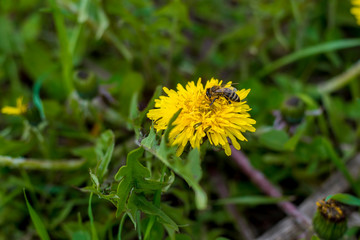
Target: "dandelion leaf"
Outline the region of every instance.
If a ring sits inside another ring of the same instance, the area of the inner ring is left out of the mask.
[[[132,151],[128,154],[127,161],[126,165],[121,167],[115,176],[115,180],[120,181],[117,190],[117,195],[119,199],[117,203],[117,216],[121,215],[126,209],[126,203],[132,191],[138,192],[146,192],[158,190],[165,186],[167,184],[151,180],[145,179],[150,177],[150,171],[139,162],[138,160],[142,157],[144,150],[143,148],[139,148]]]
[[[184,179],[193,189],[195,193],[195,198],[196,206],[200,209],[205,209],[207,204],[207,197],[204,191],[198,183],[202,175],[200,164],[200,155],[199,150],[195,149],[191,151],[185,164],[183,160],[175,155],[176,151],[176,147],[168,147],[168,135],[172,128],[172,124],[176,119],[180,113],[181,109],[170,119],[168,126],[161,140],[160,145],[157,145],[155,137],[156,137],[155,131],[151,129],[148,137],[142,141],[142,146],[160,160],[168,167],[173,171]]]
[[[176,151],[176,147],[174,147],[168,146],[167,139],[164,134],[161,140],[159,147],[158,146],[157,151],[159,155],[159,157],[160,157],[170,164],[170,162],[168,160],[170,155],[175,155]]]
[[[100,183],[98,178],[95,174],[94,175],[90,169],[89,173],[93,184],[96,188],[98,190],[100,186]]]
[[[153,127],[151,127],[150,131],[148,136],[141,141],[141,145],[145,147],[150,149],[154,147],[156,143],[156,133]]]
[[[182,159],[176,157],[174,148],[167,148],[163,140],[160,146],[151,150],[153,154],[173,171],[181,177],[188,183],[190,187],[192,187],[195,193],[195,198],[196,206],[200,209],[205,209],[207,204],[207,197],[205,192],[198,183],[200,179],[202,174],[200,164],[200,155],[197,149],[191,150],[196,152],[190,152],[191,157],[190,158],[185,165]],[[174,157],[174,161],[169,161],[169,154]]]
[[[198,181],[201,179],[202,175],[202,171],[200,161],[200,152],[199,150],[195,148],[196,149],[192,149],[188,155],[188,161],[186,165],[185,164],[185,169],[188,173],[192,175],[195,180]]]
[[[131,211],[130,211],[133,216],[135,216],[136,211],[139,210],[147,214],[157,216],[159,221],[159,222],[173,230],[177,231],[179,230],[177,224],[167,215],[159,208],[153,204],[154,203],[148,201],[145,197],[145,196],[138,194],[132,194],[129,200],[128,206]]]
[[[205,192],[201,187],[199,184],[199,180],[201,179],[202,173],[200,163],[200,154],[198,149],[194,149],[188,154],[188,158],[185,166],[182,162],[178,161],[176,163],[177,173],[184,178],[184,179],[193,189],[195,193],[195,202],[198,209],[205,209],[207,204],[207,196]]]
[[[286,131],[273,129],[266,132],[261,135],[259,140],[262,145],[272,150],[279,151],[284,151],[285,149],[285,145],[289,140],[289,138],[288,134],[285,132]]]

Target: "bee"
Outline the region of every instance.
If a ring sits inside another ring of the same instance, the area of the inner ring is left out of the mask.
[[[239,97],[236,93],[237,89],[235,88],[224,87],[227,85],[225,84],[221,86],[215,86],[206,89],[206,95],[209,99],[211,101],[212,99],[210,106],[214,103],[215,100],[221,97],[224,97],[227,101],[228,99],[229,104],[231,104],[231,102],[240,102],[240,98]],[[214,98],[212,101],[213,96]]]

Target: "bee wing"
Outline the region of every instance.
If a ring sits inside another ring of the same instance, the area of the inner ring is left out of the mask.
[[[238,90],[234,87],[232,86],[240,83],[228,83],[230,82],[223,84],[222,83],[221,88],[229,88],[233,90],[235,92]]]

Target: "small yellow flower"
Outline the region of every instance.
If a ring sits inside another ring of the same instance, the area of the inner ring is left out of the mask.
[[[1,109],[1,111],[3,114],[14,115],[20,115],[26,112],[27,110],[27,105],[23,104],[23,99],[22,97],[18,97],[16,101],[16,107],[6,106]]]
[[[257,122],[250,118],[248,111],[252,110],[244,101],[228,103],[226,99],[222,97],[219,98],[210,106],[211,101],[206,97],[206,89],[216,85],[220,86],[223,82],[212,78],[204,87],[200,78],[196,84],[192,81],[187,84],[185,89],[181,84],[177,84],[177,91],[171,90],[165,87],[163,89],[168,96],[160,96],[160,98],[155,100],[155,109],[150,110],[147,115],[149,119],[153,120],[155,129],[160,130],[166,129],[169,121],[174,114],[180,109],[182,110],[177,118],[173,123],[174,127],[169,134],[169,141],[171,145],[177,145],[178,147],[176,155],[180,156],[189,141],[192,148],[199,148],[203,142],[203,138],[207,137],[212,145],[221,145],[227,155],[231,155],[231,150],[228,139],[236,149],[240,150],[240,145],[236,140],[247,141],[241,132],[250,131],[254,133],[255,129],[252,125]],[[236,92],[241,100],[245,99],[250,90],[243,89]],[[224,87],[230,87],[230,82]]]
[[[352,7],[350,11],[352,15],[353,14],[354,15],[357,21],[357,24],[360,25],[360,0],[352,0],[351,2],[354,7]]]

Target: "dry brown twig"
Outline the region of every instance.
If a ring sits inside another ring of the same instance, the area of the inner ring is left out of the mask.
[[[226,204],[225,207],[227,211],[232,217],[236,223],[236,227],[243,239],[247,240],[251,240],[255,238],[254,233],[253,233],[251,228],[248,224],[243,216],[238,212],[235,204]],[[211,173],[212,178],[211,179],[213,183],[216,187],[215,189],[218,194],[222,199],[229,197],[229,191],[225,180],[223,176],[221,175],[215,169],[211,171]]]
[[[272,197],[278,198],[282,197],[282,193],[273,185],[271,183],[261,172],[252,167],[247,157],[241,152],[232,147],[232,157],[237,164],[244,173],[249,177],[251,181],[259,187],[263,192]],[[311,226],[311,222],[310,218],[304,215],[290,202],[286,201],[282,202],[279,202],[278,205],[286,214],[294,218],[295,221],[306,229]]]
[[[342,192],[349,188],[349,184],[340,172],[336,172],[312,195],[298,207],[287,201],[278,203],[278,206],[289,216],[281,221],[268,231],[258,238],[258,240],[292,239],[296,239],[300,235],[308,231],[312,228],[310,220],[314,214],[316,209],[316,201],[325,197],[331,194]],[[247,157],[241,152],[232,147],[232,157],[239,167],[250,179],[256,185],[266,194],[273,197],[282,197],[282,193],[273,185],[269,181],[261,172],[252,167]],[[348,163],[348,168],[352,176],[358,176],[360,171],[360,154]],[[349,221],[358,221],[359,217],[352,217]]]

